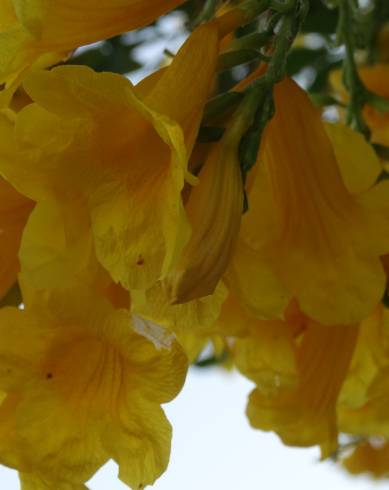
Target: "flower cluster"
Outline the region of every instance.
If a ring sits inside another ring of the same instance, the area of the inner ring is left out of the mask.
[[[216,357],[225,358],[256,384],[248,399],[247,414],[252,427],[277,433],[286,445],[320,446],[323,459],[339,453],[339,433],[358,438],[356,450],[343,464],[353,473],[368,470],[379,476],[389,472],[389,333],[389,314],[384,303],[389,267],[389,185],[385,149],[389,142],[389,117],[381,109],[387,104],[389,69],[384,63],[358,68],[353,59],[346,60],[346,91],[341,87],[339,72],[332,73],[333,99],[339,102],[338,122],[326,122],[307,94],[287,75],[285,61],[292,42],[306,18],[306,0],[232,2],[216,10],[217,2],[209,2],[189,36],[171,62],[134,85],[125,76],[71,63],[75,48],[145,26],[184,2],[177,0],[0,0],[0,390],[0,463],[19,470],[22,490],[79,490],[109,458],[118,462],[120,479],[134,490],[153,484],[168,465],[172,429],[160,405],[172,400],[181,390],[188,367],[212,343]],[[228,92],[218,94],[217,81],[219,70],[249,61],[254,70]],[[259,17],[263,31],[235,39],[233,31]],[[357,105],[358,87],[364,98],[362,108]],[[381,446],[374,446],[371,437],[381,437]],[[352,129],[342,120],[359,122]]]

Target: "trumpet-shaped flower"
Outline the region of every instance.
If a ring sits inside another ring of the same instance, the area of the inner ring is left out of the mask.
[[[388,380],[389,366],[389,338],[388,334],[389,318],[389,311],[381,305],[361,324],[361,333],[346,382],[343,387],[339,400],[338,413],[341,430],[346,433],[364,436],[374,435],[389,438],[389,420],[387,408],[389,400]]]
[[[238,342],[236,347],[238,366],[241,370],[258,384],[255,390],[251,393],[247,409],[247,415],[253,427],[276,432],[286,444],[300,446],[321,445],[322,457],[326,457],[337,448],[337,427],[336,404],[343,383],[348,371],[358,334],[358,328],[354,326],[342,326],[326,327],[306,318],[301,326],[289,324],[289,319],[285,322],[259,322],[259,328],[252,324],[254,337]]]
[[[360,408],[368,402],[369,396],[369,390],[372,383],[381,370],[388,364],[388,344],[387,331],[389,320],[389,316],[387,310],[380,304],[369,316],[361,322],[358,340],[348,374],[341,392],[339,399],[339,408],[340,412],[345,409],[356,409]]]
[[[43,292],[32,296],[24,311],[13,308],[1,309],[0,386],[5,395],[0,408],[0,461],[23,472],[26,488],[83,488],[83,484],[111,457],[118,463],[120,479],[134,489],[139,489],[153,482],[166,468],[169,456],[171,428],[159,405],[173,399],[182,387],[186,371],[186,358],[173,337],[162,329],[144,328],[142,321],[132,324],[129,312],[123,309],[114,310],[109,304],[76,287],[70,292]]]
[[[274,291],[269,288],[262,299],[257,297],[258,306],[278,299],[281,307],[287,297],[296,297],[304,313],[323,324],[353,324],[365,318],[382,297],[385,285],[385,276],[379,256],[385,253],[389,246],[387,182],[374,186],[372,179],[365,185],[373,187],[354,196],[343,181],[336,158],[340,160],[346,155],[345,147],[352,156],[357,151],[356,160],[360,161],[358,154],[361,147],[369,145],[351,131],[342,131],[334,139],[335,151],[321,121],[319,112],[313,107],[305,93],[291,80],[285,79],[275,87],[276,114],[264,134],[259,161],[260,168],[249,193],[249,210],[242,220],[242,235],[260,264],[266,266],[264,278],[271,275]],[[373,179],[377,172],[370,169],[371,160],[367,160],[365,177]],[[343,172],[350,167],[353,159],[347,154],[347,161],[342,161]],[[235,261],[235,273],[247,269],[247,264],[240,269],[238,256]],[[377,160],[373,152],[364,151],[364,155],[370,155],[376,170]],[[348,182],[351,187],[360,183],[360,176],[356,183]]]
[[[342,462],[343,467],[353,475],[357,475],[363,473],[367,473],[376,478],[385,477],[389,477],[389,444],[383,440],[376,439],[378,440],[370,442],[368,441],[359,443],[351,454],[346,457]]]
[[[60,67],[48,72],[35,72],[25,83],[26,90],[35,102],[21,111],[17,117],[15,130],[7,128],[7,138],[0,143],[0,152],[8,156],[0,161],[1,170],[17,189],[45,206],[52,206],[53,202],[80,203],[87,206],[98,260],[110,273],[115,281],[119,281],[127,288],[143,288],[167,273],[187,238],[189,230],[183,210],[181,191],[187,176],[187,152],[191,151],[205,100],[213,77],[218,45],[218,29],[216,24],[202,26],[193,33],[172,62],[152,83],[135,89],[125,77],[108,73],[98,74],[85,67]]]
[[[23,273],[21,278],[25,286],[32,290],[37,289],[73,287],[75,281],[82,282],[92,288],[99,294],[110,299],[114,306],[129,307],[129,293],[113,282],[109,275],[98,262],[94,251],[90,220],[87,205],[81,199],[68,202],[64,206],[57,202],[46,202],[35,205],[31,200],[20,194],[4,180],[0,178],[0,209],[1,225],[5,239],[1,242],[2,258],[0,262],[1,285],[0,292],[2,296],[12,284],[16,282],[20,263]],[[12,123],[9,118],[0,116],[0,132],[3,137],[12,135]],[[10,156],[2,155],[3,159]]]
[[[55,203],[51,206],[41,203],[35,207],[24,229],[19,252],[22,272],[20,279],[23,283],[24,301],[26,302],[27,291],[40,290],[50,288],[57,289],[72,288],[75,282],[82,283],[93,290],[99,295],[106,298],[116,307],[129,308],[129,292],[115,283],[107,272],[99,263],[95,254],[86,205],[82,206],[80,202],[74,202],[62,207]],[[50,234],[46,233],[50,228]]]
[[[245,126],[239,113],[232,120],[221,140],[212,147],[198,175],[199,184],[191,189],[190,195],[185,207],[192,230],[192,234],[188,243],[184,249],[181,258],[168,277],[166,283],[172,303],[183,303],[194,299],[212,294],[225,271],[234,249],[239,230],[243,207],[243,184],[238,153],[239,143]]]
[[[234,348],[234,361],[239,371],[258,385],[262,393],[266,396],[272,396],[279,386],[287,387],[295,387],[298,374],[295,358],[294,345],[296,334],[294,327],[292,325],[280,320],[271,320],[265,321],[256,319],[252,317],[248,322],[248,330],[245,336],[237,339]]]
[[[183,0],[148,0],[147,5],[141,0],[105,0],[97,2],[89,0],[81,2],[73,0],[1,0],[0,7],[0,50],[2,54],[0,61],[0,83],[9,86],[15,85],[23,73],[34,66],[49,66],[67,57],[71,51],[80,46],[111,37],[120,33],[146,25],[156,18],[179,5]]]

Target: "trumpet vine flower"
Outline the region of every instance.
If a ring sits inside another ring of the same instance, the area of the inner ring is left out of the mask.
[[[183,209],[181,194],[185,179],[194,180],[187,170],[187,155],[193,145],[205,101],[213,78],[218,46],[218,26],[214,23],[199,27],[182,47],[172,63],[146,91],[144,85],[137,91],[126,78],[108,73],[98,74],[85,67],[68,66],[56,68],[49,72],[39,71],[30,76],[25,83],[26,90],[34,102],[18,113],[14,130],[8,128],[8,138],[0,143],[0,151],[7,155],[0,163],[1,170],[15,187],[44,206],[52,206],[56,203],[69,204],[78,202],[87,207],[98,261],[108,270],[115,282],[120,281],[125,288],[145,288],[167,273],[189,236],[189,227]],[[34,178],[29,172],[34,165]]]
[[[351,131],[341,131],[338,138],[329,139],[318,112],[312,105],[305,93],[292,80],[286,79],[275,86],[276,114],[265,131],[258,163],[261,167],[249,192],[249,209],[242,221],[242,232],[245,242],[257,257],[257,269],[263,264],[266,274],[258,275],[257,280],[270,276],[275,289],[267,288],[262,300],[268,304],[278,299],[281,308],[287,297],[295,297],[305,314],[323,324],[355,324],[367,317],[382,297],[385,286],[385,276],[380,258],[389,248],[387,181],[374,186],[374,178],[377,174],[377,158],[371,150],[362,152],[371,158],[365,161],[365,191],[354,194],[345,186],[339,166],[350,171],[351,155],[356,151],[356,162],[360,161],[359,149],[370,146]],[[244,254],[235,258],[235,274],[247,269],[247,265],[240,269],[240,261],[246,261]],[[349,157],[340,166],[337,161],[344,159],[346,146]],[[261,307],[261,297],[257,297],[257,305]],[[348,186],[358,185],[349,181]],[[364,171],[360,164],[359,171]]]
[[[4,395],[0,408],[0,462],[20,470],[24,489],[43,488],[87,488],[83,485],[110,457],[119,464],[119,478],[131,488],[138,490],[153,482],[165,470],[169,457],[171,428],[160,406],[175,397],[182,387],[186,371],[186,357],[172,336],[160,328],[149,328],[138,319],[137,324],[131,322],[129,312],[124,309],[115,309],[107,302],[100,300],[79,287],[69,290],[40,292],[29,298],[24,311],[13,308],[1,309],[0,385]]]
[[[387,478],[389,474],[389,468],[388,464],[389,456],[389,445],[385,440],[378,438],[372,438],[371,443],[369,440],[359,443],[351,453],[342,460],[342,465],[350,474],[357,475],[364,473],[374,477],[375,478]]]
[[[68,57],[73,50],[80,46],[111,37],[120,33],[147,25],[158,17],[179,5],[183,0],[152,0],[145,3],[140,0],[104,0],[97,3],[89,0],[81,3],[74,0],[0,0],[0,50],[2,54],[0,58],[0,82],[5,88],[16,87],[24,73],[34,67],[43,67],[52,65]]]
[[[232,120],[221,140],[212,147],[198,175],[199,183],[191,190],[185,208],[191,227],[192,233],[190,239],[177,264],[173,269],[166,280],[166,284],[172,304],[181,303],[212,294],[224,273],[233,252],[239,231],[241,218],[243,210],[243,183],[238,155],[239,143],[245,128],[244,119],[238,113]]]
[[[287,317],[286,322],[260,322],[252,324],[252,336],[237,342],[237,364],[241,371],[259,384],[250,395],[246,413],[252,426],[259,429],[276,431],[285,444],[297,446],[320,445],[323,457],[328,457],[337,447],[338,424],[336,411],[339,394],[348,372],[358,335],[358,326],[323,326],[303,315],[303,324],[295,326]]]

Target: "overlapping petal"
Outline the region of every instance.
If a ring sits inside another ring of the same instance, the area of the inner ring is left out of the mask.
[[[388,310],[381,305],[361,325],[361,335],[354,355],[349,374],[339,399],[338,414],[342,431],[359,436],[367,436],[371,435],[389,437],[389,418],[387,412],[387,406],[389,398],[388,393],[389,351],[388,335],[389,317]]]
[[[0,380],[1,388],[7,395],[0,407],[0,460],[25,474],[26,489],[40,481],[52,482],[54,488],[78,488],[93,475],[95,471],[111,457],[119,463],[121,479],[132,488],[137,489],[152,483],[164,470],[168,462],[171,432],[170,426],[159,406],[175,397],[182,385],[186,370],[186,357],[171,336],[143,332],[132,327],[128,311],[114,309],[107,303],[80,289],[70,292],[37,294],[26,310],[3,309],[0,335],[9,339],[8,346],[3,342],[0,354],[1,376]],[[12,338],[7,335],[12,328]]]
[[[354,326],[342,326],[326,327],[306,318],[303,332],[293,338],[289,326],[280,324],[263,335],[258,331],[258,340],[250,346],[251,351],[257,344],[260,356],[247,356],[242,369],[253,379],[261,382],[250,395],[247,412],[251,424],[256,428],[275,431],[286,444],[300,446],[320,445],[323,457],[328,457],[337,447],[338,427],[336,409],[339,394],[350,364],[358,334],[358,328]],[[271,357],[259,343],[262,336],[262,342],[276,350],[277,354]],[[280,347],[287,355],[281,355]]]
[[[20,242],[25,225],[34,205],[33,201],[25,197],[19,193],[7,182],[3,179],[0,179],[0,298],[2,298],[16,281],[20,266],[18,256]]]
[[[35,102],[18,113],[15,130],[6,127],[7,138],[1,150],[6,156],[1,164],[1,170],[16,187],[39,202],[87,203],[95,246],[98,259],[116,281],[120,281],[126,288],[144,288],[167,272],[188,238],[189,230],[180,197],[185,178],[190,178],[187,169],[187,150],[191,149],[214,72],[218,42],[218,27],[213,24],[200,27],[189,39],[143,100],[137,97],[131,83],[124,78],[113,74],[97,74],[84,67],[61,67],[48,72],[37,72],[26,81],[26,90]],[[34,168],[33,179],[30,171],[32,164]]]
[[[240,136],[233,128],[228,128],[221,141],[214,145],[198,175],[199,184],[191,190],[185,209],[192,229],[191,237],[178,262],[167,279],[170,298],[173,303],[181,303],[212,294],[224,273],[234,250],[238,235],[243,208],[243,185],[238,154],[238,147]]]
[[[289,297],[295,297],[306,314],[324,324],[350,324],[360,321],[369,314],[382,297],[385,284],[385,277],[379,257],[388,247],[388,222],[386,184],[382,183],[355,197],[348,190],[343,182],[335,156],[341,159],[347,150],[333,150],[318,113],[302,90],[292,81],[286,79],[275,87],[276,114],[265,133],[258,163],[264,168],[257,175],[249,195],[250,208],[242,221],[242,230],[251,248],[257,251],[259,261],[269,264],[279,284],[275,289],[274,297],[285,302],[285,290]],[[350,145],[357,138],[342,130],[334,144]],[[368,178],[375,174],[377,162],[374,156],[373,161],[373,171],[367,170]],[[358,139],[356,149],[367,144]],[[346,161],[342,166],[344,171],[348,165]]]
[[[132,302],[131,304],[134,314],[139,315],[148,320],[157,324],[162,325],[167,328],[176,335],[186,354],[189,360],[192,361],[199,355],[201,351],[212,336],[221,333],[216,324],[220,319],[222,307],[226,299],[228,293],[224,285],[221,281],[212,295],[195,299],[182,304],[171,304],[166,289],[161,282],[158,282],[146,291],[133,291],[131,296]]]
[[[368,441],[358,444],[351,454],[346,457],[342,462],[343,467],[353,475],[358,475],[363,473],[367,473],[375,478],[388,477],[389,473],[388,463],[389,459],[389,445],[383,440],[378,440],[370,442]]]
[[[98,3],[91,1],[78,2],[74,0],[2,0],[0,7],[0,49],[1,53],[0,62],[0,83],[12,88],[26,71],[33,67],[42,66],[49,66],[65,58],[77,47],[114,36],[126,31],[144,26],[180,4],[183,0],[152,0],[146,4],[141,0],[105,0]]]

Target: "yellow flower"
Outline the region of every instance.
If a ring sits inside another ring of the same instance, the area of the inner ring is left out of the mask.
[[[252,317],[248,322],[248,331],[246,336],[237,339],[234,348],[234,361],[239,371],[258,385],[261,393],[267,396],[272,396],[278,387],[291,387],[296,385],[298,373],[295,360],[294,344],[296,333],[292,325],[280,320],[271,320],[265,321],[257,320]]]
[[[34,205],[33,201],[25,197],[19,193],[6,181],[0,177],[0,233],[1,237],[0,244],[0,298],[2,298],[16,281],[20,266],[19,265],[18,254],[20,242],[25,225]],[[4,114],[0,114],[0,126],[3,119],[8,121],[8,117]]]
[[[382,297],[385,285],[385,277],[379,256],[387,252],[389,245],[389,212],[387,194],[388,188],[387,181],[372,187],[379,165],[371,149],[362,152],[369,158],[365,163],[366,170],[364,174],[367,189],[354,196],[343,182],[336,158],[343,160],[340,168],[352,170],[353,154],[360,163],[359,151],[368,145],[356,133],[334,129],[338,134],[333,147],[318,113],[305,94],[292,80],[285,79],[275,87],[276,113],[265,132],[258,162],[260,166],[249,194],[249,210],[242,219],[242,236],[253,258],[251,268],[259,271],[251,282],[264,283],[264,278],[270,277],[272,286],[267,289],[262,285],[263,296],[256,297],[257,310],[264,304],[281,311],[288,297],[296,297],[303,312],[323,324],[355,324],[369,314]],[[244,252],[234,258],[235,275],[248,270],[250,265]],[[363,177],[348,180],[349,187],[359,186]],[[256,288],[252,285],[250,302],[254,303],[253,295]],[[244,274],[238,282],[244,285]],[[358,171],[363,171],[362,165],[358,165]]]
[[[295,324],[289,318],[284,322],[252,322],[252,337],[238,341],[236,348],[237,365],[243,372],[258,384],[250,396],[247,408],[247,415],[252,426],[259,429],[276,431],[285,444],[299,446],[321,445],[322,457],[328,457],[337,447],[337,427],[336,406],[339,393],[347,373],[358,335],[358,328],[354,326],[323,326],[304,316],[303,325]]]
[[[352,362],[349,373],[339,398],[338,413],[341,430],[346,433],[351,434],[368,436],[373,435],[389,438],[389,420],[387,408],[389,400],[389,387],[388,383],[389,363],[389,339],[388,335],[389,319],[389,311],[381,305],[366,320],[361,323],[361,332]]]
[[[2,298],[16,281],[20,266],[18,258],[18,254],[20,242],[25,225],[34,205],[32,201],[18,193],[13,187],[4,180],[0,178],[0,233],[1,237],[0,246],[0,298]]]
[[[53,200],[41,202],[34,206],[33,201],[18,193],[4,180],[0,178],[0,223],[7,239],[2,242],[2,251],[3,263],[0,259],[0,272],[2,276],[2,295],[16,281],[20,263],[23,273],[19,279],[24,282],[24,294],[28,283],[28,290],[52,288],[72,288],[75,282],[80,281],[111,301],[114,306],[129,307],[129,294],[119,285],[114,283],[108,274],[97,261],[94,249],[87,203],[81,199],[69,200],[66,204]],[[13,138],[13,122],[14,116],[11,111],[4,111],[0,116],[0,132],[4,138]],[[0,158],[12,161],[15,155],[2,154]]]
[[[339,410],[348,409],[357,409],[363,406],[369,400],[369,390],[372,383],[381,369],[385,367],[388,363],[388,341],[386,331],[389,324],[389,316],[387,311],[381,303],[372,313],[369,317],[362,321],[360,325],[360,332],[350,368],[339,398]]]
[[[184,249],[181,258],[168,277],[166,284],[172,304],[182,303],[212,294],[225,271],[233,251],[238,236],[243,208],[243,184],[238,153],[239,143],[245,128],[244,122],[238,113],[232,120],[221,140],[212,147],[198,175],[199,184],[191,189],[185,208],[192,230],[192,234],[188,243]]]
[[[0,310],[0,388],[6,395],[0,407],[0,461],[26,474],[26,488],[34,488],[34,481],[52,482],[50,488],[84,488],[83,484],[111,457],[119,464],[119,479],[135,490],[152,483],[165,470],[169,457],[171,427],[159,405],[175,397],[182,387],[186,371],[186,358],[172,336],[159,327],[152,328],[138,318],[132,324],[129,312],[123,309],[115,310],[108,303],[78,288],[73,288],[71,292],[43,292],[30,298],[23,312],[13,307]]]
[[[212,336],[219,333],[216,328],[216,322],[219,317],[222,306],[228,294],[224,285],[221,281],[213,294],[208,296],[189,301],[183,304],[170,304],[166,291],[161,282],[158,282],[146,291],[131,291],[131,305],[133,313],[140,315],[149,320],[167,328],[176,335],[180,344],[183,348],[189,360],[192,361],[196,359]]]
[[[80,200],[75,200],[62,206],[55,201],[47,201],[38,203],[32,213],[25,227],[20,247],[19,256],[24,280],[30,288],[42,289],[49,288],[71,288],[75,280],[91,284],[102,269],[97,260],[94,252],[90,221],[87,208]]]
[[[108,273],[99,263],[94,252],[93,243],[87,211],[79,202],[68,203],[63,208],[53,201],[52,203],[39,203],[32,212],[23,233],[19,253],[22,272],[18,279],[23,283],[24,298],[29,291],[33,294],[37,290],[52,288],[56,289],[71,288],[78,282],[89,288],[99,295],[109,300],[115,308],[129,308],[130,299],[129,292],[114,282]],[[46,230],[51,230],[49,235]]]
[[[179,5],[183,0],[148,0],[147,5],[137,0],[101,0],[97,3],[92,0],[80,2],[73,0],[2,0],[0,6],[0,50],[2,54],[0,62],[0,83],[9,86],[16,85],[22,74],[34,66],[49,66],[67,57],[71,51],[80,46],[111,37],[120,33],[146,25],[156,18]]]
[[[221,307],[219,315],[213,327],[213,331],[225,338],[232,338],[234,337],[239,338],[247,336],[250,331],[250,326],[253,321],[253,316],[248,311],[245,304],[239,300],[236,294],[235,294],[229,290],[228,295]]]
[[[366,442],[360,443],[353,451],[353,452],[342,461],[342,465],[352,474],[357,475],[363,473],[367,473],[376,478],[385,477],[389,477],[389,444],[379,440],[374,443]]]
[[[268,319],[281,318],[289,300],[289,295],[287,290],[280,282],[276,274],[269,263],[266,257],[258,253],[259,243],[251,244],[249,238],[246,234],[246,228],[245,224],[252,218],[250,210],[250,216],[243,215],[242,226],[233,255],[225,275],[225,280],[228,287],[242,305],[255,317],[259,319]],[[262,223],[262,217],[258,215],[258,219],[254,225],[254,218],[251,225],[260,227]],[[267,236],[267,232],[265,231],[261,240],[266,240]],[[250,209],[253,204],[249,203]],[[266,224],[263,229],[266,231]],[[263,196],[265,202],[265,192]]]
[[[87,206],[98,260],[110,273],[115,281],[119,281],[127,288],[144,288],[167,273],[187,239],[189,230],[183,209],[181,194],[185,178],[191,178],[187,170],[187,155],[191,150],[214,72],[218,45],[218,29],[216,24],[202,26],[194,32],[178,53],[171,65],[150,83],[136,88],[124,77],[108,73],[98,74],[87,68],[74,66],[58,67],[49,72],[36,72],[27,79],[25,85],[27,92],[35,102],[17,114],[16,129],[4,128],[4,137],[0,144],[0,169],[18,190],[46,206],[55,201],[72,206],[72,202]]]

